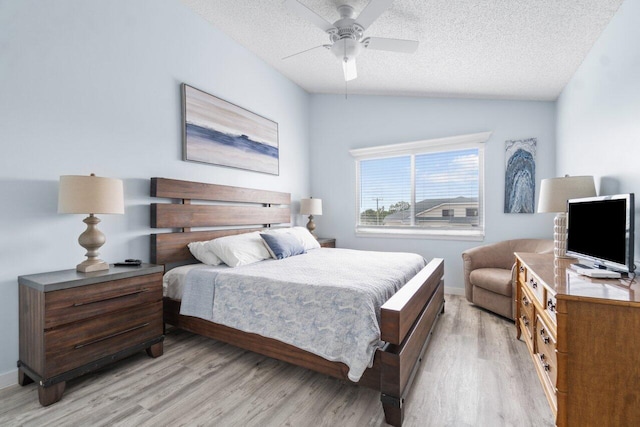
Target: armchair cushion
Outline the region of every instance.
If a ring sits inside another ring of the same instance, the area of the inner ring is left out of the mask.
[[[471,271],[469,281],[474,286],[479,287],[495,293],[509,297],[512,297],[512,276],[511,269],[493,268],[482,268]]]

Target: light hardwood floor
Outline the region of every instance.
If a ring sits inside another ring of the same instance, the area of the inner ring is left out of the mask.
[[[386,426],[378,393],[208,339],[175,330],[166,335],[164,356],[152,360],[143,352],[121,361],[109,368],[69,381],[62,401],[45,408],[38,405],[36,385],[14,386],[0,390],[0,426],[337,426]],[[524,343],[515,339],[515,328],[512,322],[470,305],[463,297],[447,295],[444,315],[440,318],[408,399],[405,421],[406,427],[447,426],[553,426],[552,415]]]

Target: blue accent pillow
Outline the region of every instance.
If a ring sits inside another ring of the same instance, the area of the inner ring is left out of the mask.
[[[267,233],[261,233],[260,235],[267,247],[273,258],[278,259],[283,259],[288,257],[306,253],[305,249],[301,242],[293,235],[286,233],[275,233],[271,234]]]

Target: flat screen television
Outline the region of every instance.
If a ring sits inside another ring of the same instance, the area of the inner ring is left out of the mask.
[[[625,272],[634,272],[634,193],[607,196],[601,196],[568,200],[567,205],[568,210],[567,227],[567,255],[590,261],[598,268],[607,268],[613,270]]]

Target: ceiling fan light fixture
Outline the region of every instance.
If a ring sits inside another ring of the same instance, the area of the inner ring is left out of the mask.
[[[368,37],[363,39],[365,30],[383,13],[392,5],[393,0],[371,0],[355,19],[353,6],[344,4],[337,7],[341,18],[332,24],[321,16],[304,5],[297,0],[285,0],[285,4],[289,9],[327,33],[332,44],[322,46],[329,49],[342,62],[345,81],[354,80],[357,76],[355,58],[359,55],[363,48],[370,50],[382,50],[394,52],[413,53],[418,46],[418,41],[373,37]],[[295,54],[286,56],[283,60],[314,49],[312,48]]]
[[[349,81],[353,80],[357,78],[357,72],[356,61],[354,57],[353,59],[347,60],[346,59],[342,62],[345,81]]]
[[[342,61],[346,58],[347,60],[354,59],[358,56],[362,49],[362,45],[357,41],[350,38],[346,38],[340,40],[332,45],[331,48],[332,53],[340,60]]]

